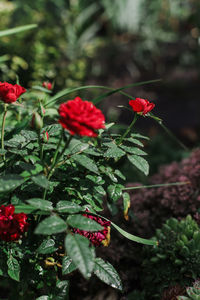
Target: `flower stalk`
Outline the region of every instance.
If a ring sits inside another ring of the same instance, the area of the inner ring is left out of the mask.
[[[5,124],[7,112],[7,104],[4,104],[4,112],[2,121],[1,136],[1,147],[3,153],[4,150],[4,140]],[[3,154],[3,159],[5,162],[5,154]]]
[[[137,121],[137,117],[138,117],[136,113],[135,112],[134,118],[132,122],[124,133],[121,137],[117,144],[120,145],[126,136],[128,135],[136,121]]]

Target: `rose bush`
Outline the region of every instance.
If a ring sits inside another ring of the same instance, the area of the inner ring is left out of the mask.
[[[42,89],[43,96],[36,97],[34,89],[25,95],[27,99],[19,106],[15,106],[15,115],[19,113],[23,123],[13,123],[12,102],[8,107],[6,102],[2,103],[4,110],[1,134],[0,181],[1,208],[0,221],[0,249],[2,253],[0,260],[0,268],[2,276],[22,283],[19,287],[19,293],[32,299],[47,294],[50,299],[56,299],[65,286],[65,295],[67,295],[69,275],[77,269],[87,280],[94,274],[104,282],[122,291],[122,285],[118,273],[112,265],[96,256],[95,251],[96,246],[109,246],[111,227],[115,227],[121,234],[136,242],[154,245],[155,241],[146,240],[127,233],[111,221],[99,216],[99,212],[103,210],[103,203],[106,195],[108,207],[111,211],[120,197],[124,195],[125,183],[125,175],[113,164],[123,157],[128,159],[134,166],[147,175],[149,171],[148,163],[143,157],[146,153],[140,149],[143,145],[140,140],[146,137],[136,133],[132,133],[133,121],[122,136],[108,131],[111,124],[106,124],[104,115],[92,102],[83,100],[79,97],[67,101],[67,96],[58,108],[57,101],[62,93],[52,96]],[[50,285],[44,287],[45,278],[51,274]],[[9,95],[10,85],[4,85],[4,94]],[[38,99],[34,107],[30,109],[32,98]],[[128,202],[126,202],[126,213],[128,215]],[[62,272],[58,272],[57,268],[62,268]],[[10,116],[6,113],[10,110]]]

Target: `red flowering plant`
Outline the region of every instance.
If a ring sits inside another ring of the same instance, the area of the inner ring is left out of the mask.
[[[125,176],[117,166],[120,159],[127,160],[137,169],[148,176],[149,166],[147,161],[143,156],[147,154],[142,150],[143,145],[142,141],[145,137],[133,131],[133,126],[140,114],[144,116],[151,116],[152,104],[145,100],[132,106],[133,121],[123,134],[113,134],[110,129],[113,124],[109,124],[105,118],[103,112],[97,107],[100,100],[110,95],[110,91],[90,101],[80,97],[71,98],[68,94],[77,92],[80,88],[63,90],[52,96],[50,92],[40,86],[34,87],[25,93],[25,88],[18,84],[0,83],[0,107],[3,111],[1,133],[0,174],[0,276],[20,282],[18,286],[19,299],[36,299],[41,296],[50,299],[61,299],[60,293],[67,295],[71,276],[75,272],[80,272],[87,280],[94,274],[101,280],[117,289],[122,290],[121,281],[117,272],[111,264],[96,256],[95,248],[112,245],[112,229],[114,228],[124,236],[133,241],[149,245],[156,245],[156,241],[144,239],[128,233],[103,215],[105,205],[112,214],[118,200],[123,196],[124,202],[124,215],[127,221],[130,201],[127,195],[125,186],[126,180]],[[10,300],[16,290],[9,290]],[[18,100],[22,94],[24,99]],[[129,108],[128,101],[133,97],[128,97],[127,102]],[[47,278],[51,283],[46,284]],[[118,89],[111,92],[116,93]]]

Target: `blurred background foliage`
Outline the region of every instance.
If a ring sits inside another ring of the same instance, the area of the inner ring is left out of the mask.
[[[13,36],[8,36],[1,39],[0,58],[0,81],[16,82],[16,73],[20,79],[21,84],[29,88],[34,85],[41,85],[43,81],[49,80],[54,83],[54,92],[69,87],[76,87],[80,85],[101,84],[117,88],[133,82],[162,78],[162,82],[127,90],[135,97],[147,98],[156,103],[155,113],[165,120],[168,127],[182,140],[190,147],[198,146],[200,124],[198,109],[200,109],[199,95],[200,39],[200,0],[103,0],[47,0],[0,0],[0,30],[33,23],[39,24],[37,29],[19,34],[13,38]],[[156,125],[148,120],[140,120],[137,125],[145,133],[152,135],[153,143],[149,145],[149,156],[151,160],[152,170],[156,171],[160,163],[165,163],[175,159],[180,159],[184,156],[175,145],[168,140]],[[131,121],[132,114],[116,106],[121,105],[127,105],[127,98],[115,94],[102,103],[102,109],[109,120],[127,124]],[[90,98],[95,94],[85,90],[79,94],[84,98]],[[163,154],[153,156],[154,152]]]

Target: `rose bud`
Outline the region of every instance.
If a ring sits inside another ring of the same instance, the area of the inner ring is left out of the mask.
[[[47,131],[43,131],[43,135],[42,139],[44,143],[47,143],[49,139],[49,135]]]
[[[41,130],[41,129],[43,126],[43,121],[40,115],[36,112],[34,112],[32,118],[31,123],[31,127],[37,130]]]
[[[52,83],[48,82],[43,82],[42,86],[45,88],[47,88],[49,90],[53,89],[52,88]]]
[[[155,104],[148,101],[148,100],[140,98],[136,98],[135,100],[131,100],[129,101],[129,105],[132,107],[133,111],[139,114],[144,115],[145,115],[151,111],[155,106]]]

